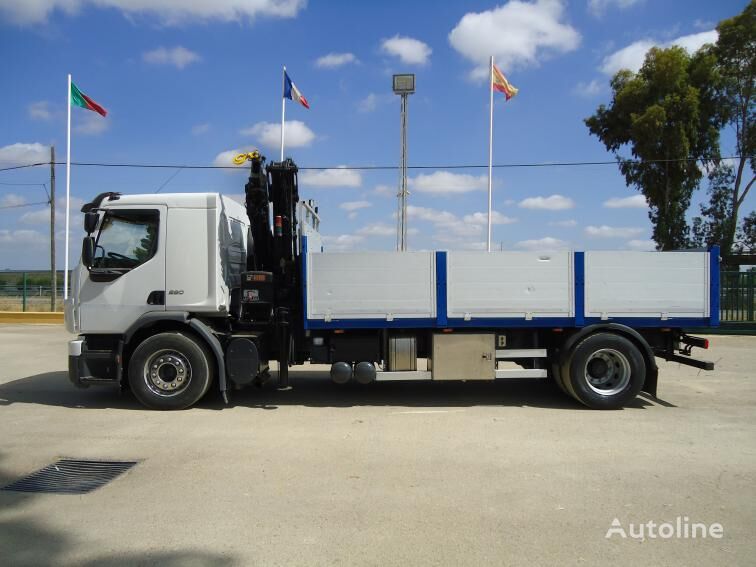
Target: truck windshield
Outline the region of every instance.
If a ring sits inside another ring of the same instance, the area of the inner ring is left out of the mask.
[[[105,213],[97,240],[95,255],[92,268],[97,269],[132,269],[146,262],[154,255],[157,248],[157,240],[159,216],[159,212],[155,210],[135,210],[133,211],[109,211]]]

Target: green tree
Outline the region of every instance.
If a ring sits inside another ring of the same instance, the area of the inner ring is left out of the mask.
[[[751,211],[743,220],[733,249],[738,252],[742,252],[746,251],[751,252],[756,251],[756,211]]]
[[[585,122],[591,133],[599,138],[608,150],[617,156],[619,167],[628,185],[637,188],[645,196],[650,208],[649,217],[653,225],[653,238],[661,251],[687,247],[689,231],[685,215],[692,195],[703,175],[696,161],[712,162],[719,158],[719,132],[722,120],[718,102],[718,80],[714,56],[710,49],[703,49],[691,56],[679,46],[666,49],[652,48],[647,54],[642,68],[636,73],[621,69],[611,80],[613,96],[610,106],[601,105]],[[619,153],[628,148],[634,159],[623,159]]]
[[[726,217],[708,215],[702,206],[702,222],[712,227],[719,223],[713,232],[718,234],[719,239],[713,242],[721,245],[723,253],[730,253],[736,244],[740,209],[756,178],[753,173],[756,169],[756,126],[754,122],[754,82],[756,78],[756,1],[752,1],[741,14],[721,22],[717,25],[718,41],[712,50],[720,79],[718,83],[720,105],[724,123],[733,127],[736,137],[736,150],[739,157],[736,161],[736,167],[728,186],[716,194],[711,194],[712,199],[723,199],[726,192],[729,208]],[[717,205],[712,201],[708,211],[717,211]]]
[[[721,244],[729,230],[729,223],[732,222],[733,198],[732,188],[735,178],[733,167],[726,165],[721,165],[712,169],[709,175],[708,202],[700,205],[701,216],[693,219],[693,224],[691,228],[691,245],[698,247],[707,247],[717,244]]]

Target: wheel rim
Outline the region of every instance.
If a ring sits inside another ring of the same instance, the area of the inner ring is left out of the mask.
[[[588,359],[585,366],[584,373],[586,383],[591,390],[602,395],[611,395],[616,394],[624,390],[630,381],[631,375],[630,363],[624,354],[614,349],[601,349],[594,352]]]
[[[148,387],[155,394],[162,397],[173,397],[184,391],[191,382],[192,374],[191,365],[185,356],[179,352],[167,349],[159,351],[148,358],[144,365],[143,376]]]

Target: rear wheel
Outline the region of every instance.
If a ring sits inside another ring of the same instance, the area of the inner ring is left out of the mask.
[[[161,410],[184,409],[193,405],[206,394],[212,381],[213,374],[212,355],[204,344],[189,334],[178,332],[167,332],[155,335],[145,340],[136,348],[131,357],[128,370],[129,382],[132,391],[139,401],[148,408]]]
[[[585,338],[576,345],[561,368],[562,383],[571,395],[586,406],[595,409],[619,409],[635,398],[641,390],[645,380],[646,370],[644,358],[638,347],[630,340],[622,336],[610,333],[596,333]]]

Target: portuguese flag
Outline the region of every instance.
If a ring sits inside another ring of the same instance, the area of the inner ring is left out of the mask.
[[[88,96],[80,91],[78,87],[71,81],[71,103],[76,106],[96,112],[104,117],[107,115],[107,111]]]

